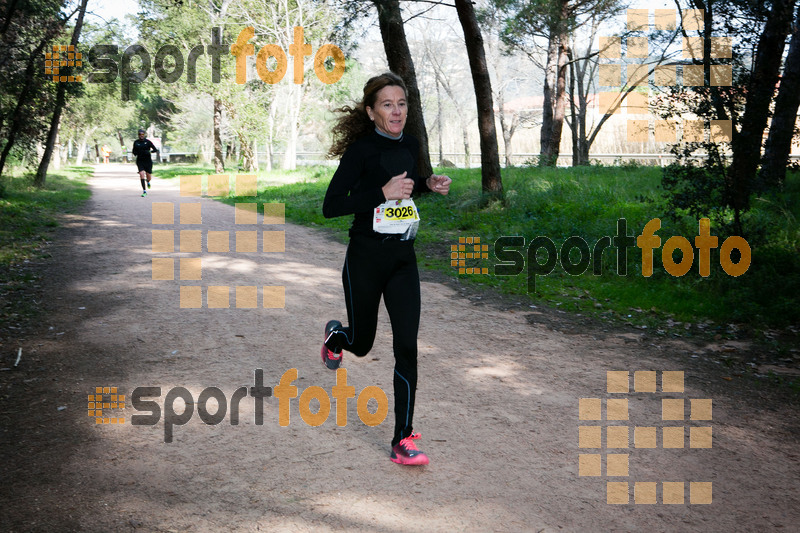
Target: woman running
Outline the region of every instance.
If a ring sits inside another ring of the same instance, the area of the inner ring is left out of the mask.
[[[352,108],[345,106],[337,111],[343,113],[332,130],[334,141],[329,154],[341,157],[339,166],[330,183],[323,204],[323,213],[326,218],[354,214],[342,276],[348,320],[347,328],[335,319],[325,325],[325,338],[321,353],[323,362],[329,369],[336,370],[342,362],[342,349],[363,358],[372,348],[376,332],[379,304],[382,296],[391,321],[395,362],[393,381],[395,401],[395,425],[391,456],[393,462],[406,465],[428,465],[429,459],[413,442],[421,436],[411,430],[417,381],[417,339],[420,317],[420,284],[414,248],[414,241],[420,217],[411,194],[427,191],[448,195],[451,179],[446,176],[432,175],[426,178],[417,175],[418,140],[403,132],[407,116],[407,92],[403,80],[389,71],[368,80],[364,87],[362,100]]]

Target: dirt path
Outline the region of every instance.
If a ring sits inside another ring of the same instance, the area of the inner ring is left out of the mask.
[[[314,385],[330,393],[336,377],[319,363],[320,331],[328,318],[345,316],[339,275],[345,249],[321,232],[297,226],[236,226],[233,208],[205,198],[180,198],[176,183],[156,182],[150,196],[140,199],[131,167],[102,166],[91,183],[93,195],[83,215],[69,217],[45,268],[46,315],[37,334],[21,341],[23,355],[18,369],[0,372],[0,421],[2,425],[1,531],[596,531],[795,531],[800,520],[797,407],[778,403],[769,391],[723,381],[716,366],[697,357],[695,345],[653,340],[627,331],[604,331],[558,313],[511,301],[503,306],[492,305],[453,286],[424,280],[416,429],[424,434],[420,446],[432,459],[428,468],[405,468],[388,461],[393,414],[375,428],[360,422],[355,399],[348,402],[346,427],[337,427],[335,402],[326,423],[314,428],[301,420],[297,398],[292,399],[289,426],[279,426],[277,398],[266,398],[262,425],[254,425],[254,398],[241,399],[239,424],[204,425],[196,411],[188,424],[174,427],[174,442],[164,443],[164,417],[154,426],[131,426],[130,394],[136,387],[161,387],[160,406],[173,387],[186,387],[196,401],[204,388],[217,386],[229,400],[238,387],[253,387],[255,369],[263,369],[264,385],[274,388],[287,370],[297,368],[299,393]],[[285,253],[152,253],[152,229],[176,230],[198,230],[206,231],[284,230]],[[179,286],[285,286],[285,308],[237,308],[232,288],[229,309],[180,309]],[[382,310],[375,350],[363,360],[345,354],[348,384],[358,392],[374,384],[391,396],[392,355],[388,318]],[[96,425],[87,414],[87,398],[97,386],[115,386],[127,395],[126,410],[107,410],[111,417],[125,415],[125,424]],[[631,426],[628,449],[579,449],[579,426]],[[607,394],[606,371],[627,371],[633,388],[633,371],[658,371],[659,393]],[[579,421],[580,398],[629,399],[629,421]],[[177,264],[180,257],[202,257],[202,281],[179,281]],[[686,399],[686,421],[661,421],[661,399]],[[176,258],[175,281],[152,280],[152,257]],[[606,504],[606,481],[629,482],[631,504]],[[686,426],[683,449],[662,449],[661,426]],[[657,482],[657,504],[633,504],[634,482]],[[662,371],[685,371],[685,393],[660,392]],[[580,453],[602,455],[602,477],[579,476]],[[175,225],[151,225],[153,202],[174,203]],[[657,427],[657,449],[634,448],[634,426]],[[202,226],[179,225],[180,203],[201,203]],[[690,482],[712,482],[713,504],[690,504]],[[629,454],[628,477],[607,477],[607,454]],[[713,399],[712,421],[690,420],[690,399]],[[684,482],[685,504],[665,505],[662,482]],[[701,444],[704,426],[712,428],[713,448],[690,448],[690,430]],[[18,345],[4,344],[2,367],[12,366]]]

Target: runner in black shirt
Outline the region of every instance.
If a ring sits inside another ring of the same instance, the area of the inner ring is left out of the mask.
[[[160,153],[155,146],[150,140],[145,138],[146,134],[146,130],[140,129],[138,132],[138,139],[134,141],[132,152],[136,159],[138,172],[143,190],[142,195],[143,197],[147,195],[147,190],[151,187],[150,183],[152,178],[152,162],[151,153]]]
[[[347,328],[337,320],[330,320],[325,327],[325,341],[322,347],[322,360],[329,369],[338,369],[342,359],[342,349],[363,357],[371,350],[376,334],[378,309],[382,296],[391,321],[395,362],[394,371],[395,428],[390,458],[393,462],[405,465],[425,465],[430,461],[413,443],[421,436],[412,429],[417,373],[417,339],[420,317],[420,283],[413,243],[420,217],[410,195],[415,192],[432,191],[446,195],[452,180],[446,176],[421,177],[417,174],[418,140],[403,133],[407,114],[406,89],[402,79],[391,72],[369,79],[365,86],[363,98],[354,108],[342,108],[343,115],[333,128],[334,144],[329,153],[341,156],[340,164],[331,181],[323,203],[323,216],[332,217],[355,214],[342,275],[348,320]]]

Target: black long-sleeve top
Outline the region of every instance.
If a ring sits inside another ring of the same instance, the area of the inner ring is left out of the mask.
[[[147,160],[151,158],[150,153],[158,152],[158,151],[154,144],[148,139],[136,139],[133,144],[132,152],[137,158],[137,160]]]
[[[358,234],[376,237],[381,235],[372,230],[373,209],[386,201],[381,188],[392,178],[404,172],[408,173],[406,177],[414,180],[414,192],[430,191],[426,183],[427,177],[422,177],[417,174],[418,142],[413,136],[405,134],[398,140],[390,139],[374,131],[353,142],[341,157],[340,163],[328,187],[323,204],[323,215],[327,218],[355,214],[350,231],[351,236]]]

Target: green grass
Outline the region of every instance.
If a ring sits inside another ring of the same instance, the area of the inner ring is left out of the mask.
[[[92,167],[70,167],[56,174],[49,174],[44,188],[39,189],[33,186],[30,177],[2,178],[2,194],[0,194],[0,268],[7,268],[10,264],[31,258],[38,250],[42,241],[47,240],[53,228],[57,226],[57,215],[67,212],[74,212],[89,198],[90,192],[84,180],[93,173]]]
[[[800,201],[800,176],[790,175],[784,193],[753,199],[753,208],[744,219],[752,252],[751,268],[742,276],[733,279],[721,269],[718,248],[711,252],[711,276],[699,276],[697,253],[690,271],[682,277],[671,276],[662,266],[661,249],[654,250],[654,274],[650,277],[642,276],[642,251],[634,246],[628,251],[626,276],[618,274],[615,248],[607,248],[602,255],[602,275],[593,275],[591,263],[586,273],[576,276],[565,273],[558,263],[550,274],[535,277],[535,290],[529,293],[527,270],[515,276],[494,276],[495,242],[500,236],[522,236],[526,246],[517,249],[526,257],[528,243],[537,236],[548,236],[559,250],[565,240],[573,235],[583,238],[591,251],[599,238],[616,236],[618,219],[627,220],[627,235],[636,238],[650,219],[660,218],[662,226],[656,233],[663,245],[672,236],[683,236],[692,243],[698,232],[698,220],[683,216],[674,220],[664,211],[659,167],[616,166],[577,168],[512,168],[503,170],[505,202],[488,201],[481,194],[479,169],[449,169],[441,171],[454,179],[449,196],[426,195],[416,201],[423,219],[417,243],[421,267],[436,269],[458,277],[465,283],[479,284],[529,299],[531,304],[544,304],[575,312],[600,315],[656,328],[668,317],[681,322],[738,322],[761,328],[797,324],[800,319]],[[259,178],[274,181],[288,178],[306,181],[260,189],[256,202],[285,202],[287,219],[296,223],[329,228],[343,241],[352,217],[324,220],[320,208],[333,167],[312,167],[290,172],[259,173]],[[459,274],[450,264],[450,245],[458,243],[459,237],[478,237],[489,246],[489,259],[467,260],[467,267],[489,267],[489,275]],[[206,167],[186,167],[174,170],[175,174],[214,173]],[[720,246],[727,237],[712,225],[710,234],[718,236]],[[254,201],[253,197],[230,198],[223,201]],[[542,251],[537,260],[543,264],[545,257]],[[680,261],[680,252],[674,253],[674,261]]]
[[[316,166],[318,167],[303,167],[296,170],[276,170],[269,172],[263,171],[257,172],[259,183],[259,193],[258,198],[230,196],[219,200],[231,204],[237,202],[272,202],[285,204],[286,215],[287,219],[300,224],[323,226],[337,231],[340,238],[344,240],[351,222],[347,217],[327,220],[322,216],[321,203],[328,183],[335,169],[331,167]],[[201,180],[204,188],[206,184],[205,176],[215,173],[214,168],[207,165],[203,166],[183,164],[156,167],[153,174],[159,179],[173,179],[186,175],[200,175],[205,177]],[[273,183],[290,182],[282,186],[271,186],[264,188],[263,182]],[[232,176],[251,173],[226,170],[224,173]],[[259,211],[263,214],[263,205]]]
[[[153,165],[153,175],[159,179],[173,179],[183,175],[205,175],[214,172],[212,167],[202,165],[186,164],[163,164],[159,163]]]
[[[26,261],[32,261],[44,254],[44,246],[52,237],[54,229],[58,226],[58,215],[76,211],[91,195],[85,181],[93,172],[92,167],[69,167],[56,173],[48,174],[46,186],[41,189],[34,187],[30,177],[0,178],[0,321],[9,324],[33,313],[33,306],[25,297],[25,291],[37,281],[31,270],[24,267]]]

